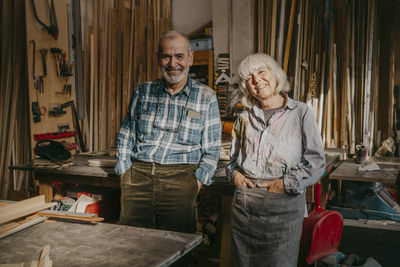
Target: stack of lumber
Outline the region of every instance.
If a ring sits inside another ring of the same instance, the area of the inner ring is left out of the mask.
[[[158,47],[158,41],[162,34],[171,29],[171,0],[139,0],[135,1],[121,0],[107,0],[105,1],[93,1],[93,6],[89,6],[89,1],[85,1],[82,8],[83,23],[84,73],[85,102],[86,112],[83,128],[84,137],[89,151],[98,151],[112,148],[116,146],[116,139],[120,126],[128,107],[131,95],[138,84],[148,80],[158,78],[158,67],[156,55]]]
[[[378,134],[382,131],[392,136],[393,120],[393,99],[393,89],[396,83],[386,81],[394,81],[395,77],[394,73],[400,64],[393,59],[400,55],[398,47],[394,45],[395,36],[398,36],[399,24],[392,21],[399,15],[399,8],[395,1],[386,1],[382,2],[374,0],[362,1],[353,0],[345,1],[326,0],[322,1],[308,0],[256,0],[255,33],[256,51],[269,54],[281,63],[294,89],[289,93],[293,98],[307,103],[312,108],[320,128],[322,137],[326,147],[346,147],[348,151],[354,153],[356,143],[364,143],[372,149],[380,145]],[[387,53],[385,65],[388,75],[380,73],[381,61],[380,54]],[[385,101],[378,105],[378,101],[380,94]],[[379,86],[380,80],[386,80],[385,86]],[[381,37],[387,35],[387,41],[381,41]],[[384,118],[384,123],[380,122],[380,118]],[[385,76],[380,79],[380,74]],[[387,23],[381,25],[382,21]]]
[[[0,206],[0,238],[7,236],[13,233],[24,229],[33,225],[41,222],[47,219],[46,217],[42,217],[37,215],[29,216],[30,215],[41,210],[46,209],[52,207],[56,205],[56,203],[45,203],[44,195],[40,195],[29,199],[17,202],[7,205]]]
[[[58,218],[66,220],[81,221],[95,223],[105,220],[102,218],[97,216],[97,214],[77,213],[58,211],[46,210],[57,205],[57,202],[45,203],[45,198],[43,194],[38,196],[17,202],[0,202],[0,239],[14,233],[20,231],[38,223],[45,221],[49,217],[54,218]]]
[[[44,159],[35,159],[33,160],[32,161],[32,165],[36,168],[45,168],[60,169],[74,165],[72,159],[70,159],[60,162],[55,162],[50,160]]]
[[[17,0],[15,1],[0,1],[0,8],[0,47],[0,119],[1,123],[0,132],[0,198],[7,199],[8,190],[21,191],[28,191],[29,173],[21,171],[9,171],[8,166],[12,164],[20,164],[30,160],[29,117],[28,91],[26,90],[27,84],[26,52],[25,45],[26,41],[25,30],[25,9],[23,0]]]

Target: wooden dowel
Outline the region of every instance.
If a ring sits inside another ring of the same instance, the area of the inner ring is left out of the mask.
[[[290,52],[290,48],[292,36],[293,27],[295,14],[296,4],[296,0],[292,0],[290,16],[288,31],[286,41],[284,58],[283,63],[283,69],[286,74],[288,70],[288,64]]]

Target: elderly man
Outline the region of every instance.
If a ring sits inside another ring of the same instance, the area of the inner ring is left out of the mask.
[[[187,37],[180,33],[172,31],[162,36],[159,43],[158,57],[162,78],[141,84],[137,87],[131,99],[129,109],[122,125],[118,136],[116,173],[121,176],[121,207],[120,222],[127,225],[191,233],[195,233],[196,229],[195,204],[197,195],[202,185],[209,185],[215,171],[219,157],[221,132],[221,126],[217,100],[214,92],[209,88],[191,79],[188,75],[189,69],[193,62],[193,54]]]

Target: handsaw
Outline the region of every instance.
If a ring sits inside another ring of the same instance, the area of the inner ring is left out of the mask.
[[[59,33],[56,15],[55,10],[54,0],[51,0],[51,7],[49,7],[50,15],[50,25],[48,26],[40,20],[37,14],[36,8],[35,5],[34,0],[31,0],[32,5],[34,13],[36,19],[47,31],[53,38],[57,40],[58,38]],[[47,5],[48,5],[48,1],[46,0]]]

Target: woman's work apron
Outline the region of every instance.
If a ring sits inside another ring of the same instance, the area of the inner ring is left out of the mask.
[[[248,188],[245,186],[237,186],[235,190],[232,206],[232,266],[253,266],[293,267],[297,266],[298,254],[305,209],[305,194],[297,195],[281,194],[271,193],[265,188]]]

